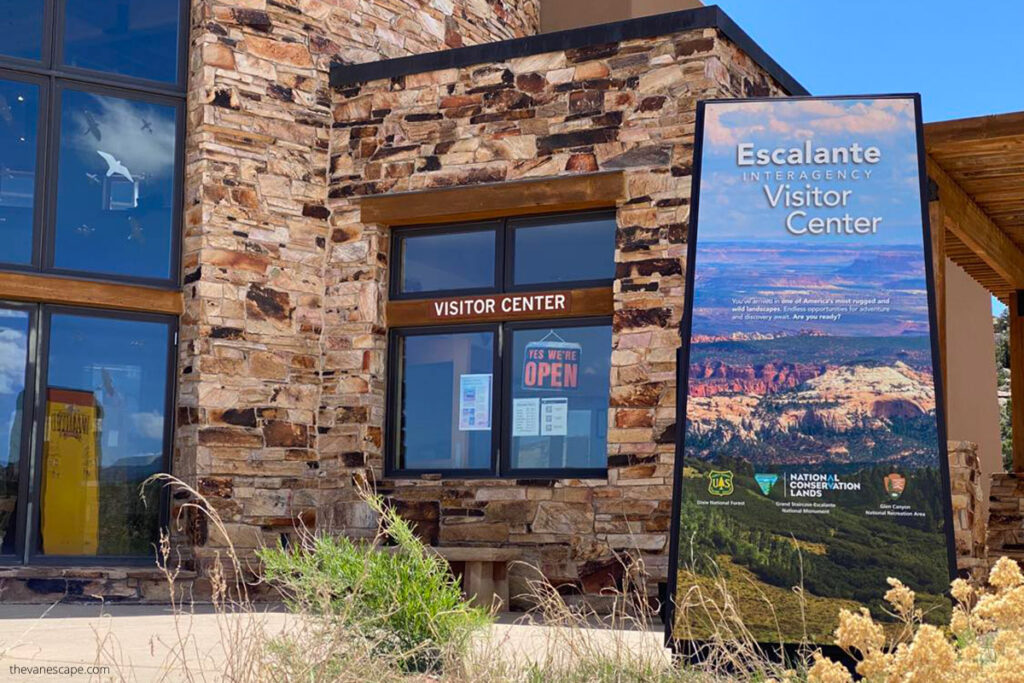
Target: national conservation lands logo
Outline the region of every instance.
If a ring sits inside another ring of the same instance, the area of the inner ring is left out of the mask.
[[[904,491],[906,486],[906,478],[898,473],[890,473],[883,478],[884,488],[887,494],[893,499],[898,499]]]
[[[755,480],[764,495],[769,495],[773,487],[779,478],[779,474],[769,473],[757,473],[755,476]]]
[[[733,471],[721,471],[713,470],[708,473],[709,481],[708,490],[710,494],[717,496],[729,496],[734,492],[733,475]]]

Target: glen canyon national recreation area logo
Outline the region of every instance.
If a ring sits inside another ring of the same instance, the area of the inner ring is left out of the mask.
[[[906,478],[898,473],[890,473],[883,478],[885,492],[894,500],[900,497],[904,491],[906,486]]]
[[[708,473],[709,481],[708,490],[710,494],[717,496],[729,496],[734,492],[733,475],[733,471],[721,471],[713,470]]]
[[[779,478],[779,474],[769,473],[757,473],[755,476],[755,480],[765,496],[769,495],[773,487]]]

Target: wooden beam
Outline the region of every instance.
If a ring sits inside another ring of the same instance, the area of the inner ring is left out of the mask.
[[[946,309],[946,288],[945,267],[946,259],[945,236],[946,232],[944,211],[940,201],[930,201],[929,206],[929,222],[931,238],[931,246],[933,279],[935,298],[937,332],[939,343],[939,369],[942,382],[943,392],[942,400],[945,406],[948,397],[947,390]]]
[[[38,303],[50,303],[102,308],[107,309],[180,315],[183,308],[181,291],[133,285],[90,281],[28,273],[0,272],[0,299]]]
[[[1004,114],[992,115],[929,123],[924,126],[925,147],[930,152],[935,148],[948,143],[957,143],[997,139],[1024,135],[1024,111]]]
[[[983,260],[1014,289],[1024,289],[1024,251],[1014,243],[1012,239],[996,225],[961,187],[929,156],[927,160],[927,174],[938,187],[939,199],[948,220],[947,224],[957,237]]]
[[[614,207],[625,195],[624,174],[613,172],[528,180],[363,197],[360,201],[361,222],[395,226],[478,220],[505,216]]]
[[[614,311],[612,287],[600,287],[552,292],[471,296],[463,297],[388,301],[386,311],[388,327],[402,327],[436,325],[475,322],[501,322],[515,320],[553,319],[563,317],[610,316]],[[524,310],[521,305],[516,311],[509,307],[503,311],[499,301],[508,298],[526,298],[536,296],[563,296],[566,304],[555,312],[550,309]],[[466,313],[462,315],[438,315],[435,305],[444,302],[465,302],[472,301],[485,302],[489,300],[499,302],[490,309],[476,314],[469,305],[465,307]]]
[[[1012,459],[1014,472],[1024,472],[1024,289],[1011,293],[1009,305],[1010,383],[1011,395]]]

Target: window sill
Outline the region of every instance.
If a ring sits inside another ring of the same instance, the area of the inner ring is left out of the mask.
[[[417,484],[442,481],[450,483],[469,484],[476,482],[492,485],[496,484],[517,485],[553,485],[558,484],[571,485],[575,481],[607,482],[608,478],[607,470],[581,470],[544,473],[534,471],[524,472],[513,472],[501,475],[493,474],[481,474],[461,472],[409,473],[398,472],[386,473],[381,483],[386,486]]]

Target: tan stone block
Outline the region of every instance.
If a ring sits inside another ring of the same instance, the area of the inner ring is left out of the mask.
[[[638,89],[646,95],[653,94],[657,92],[667,90],[686,81],[686,74],[681,66],[677,65],[671,65],[649,71],[641,75]]]
[[[608,534],[605,539],[608,544],[614,549],[619,550],[663,551],[667,543],[668,538],[666,534],[640,534]]]
[[[241,549],[255,549],[263,546],[263,540],[260,528],[254,525],[237,523],[225,523],[221,525],[210,524],[208,528],[209,535],[207,546],[212,547],[225,547],[229,545]]]
[[[228,46],[219,42],[203,43],[201,54],[203,65],[230,70],[235,70],[235,65],[234,54]]]
[[[609,74],[609,69],[606,63],[599,61],[588,61],[577,65],[572,80],[581,81],[606,78]]]
[[[608,441],[611,443],[623,443],[646,442],[652,440],[652,433],[650,428],[612,428],[608,430]]]
[[[285,42],[253,35],[247,35],[241,47],[251,54],[277,64],[285,64],[293,66],[304,67],[313,66],[308,48],[300,43]]]
[[[540,501],[531,528],[538,533],[570,534],[593,532],[594,514],[590,504],[574,504],[550,501]]]
[[[480,542],[503,543],[509,539],[509,525],[505,523],[478,523],[451,525],[446,523],[442,524],[439,536],[441,543]]]

